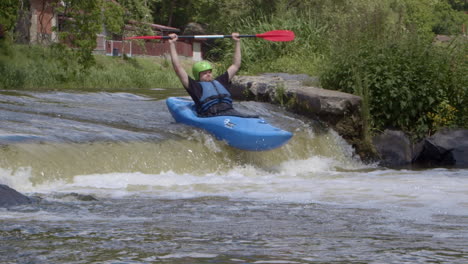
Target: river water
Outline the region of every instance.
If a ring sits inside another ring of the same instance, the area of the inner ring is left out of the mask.
[[[0,263],[468,263],[468,169],[458,169],[392,170],[361,162],[353,153],[353,149],[335,133],[322,128],[316,123],[284,111],[279,107],[257,102],[240,102],[235,105],[241,111],[260,115],[273,124],[294,133],[293,139],[281,148],[266,152],[247,152],[233,149],[200,130],[175,123],[165,106],[164,97],[185,94],[180,90],[157,89],[144,93],[91,93],[0,91],[0,182],[35,198],[33,204],[0,209]]]

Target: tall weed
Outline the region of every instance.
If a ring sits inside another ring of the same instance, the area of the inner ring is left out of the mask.
[[[451,124],[465,127],[463,112],[466,107],[467,86],[466,71],[466,55],[462,46],[452,47],[435,46],[430,39],[421,38],[414,34],[400,33],[400,37],[378,42],[368,42],[364,45],[345,47],[333,54],[333,60],[329,61],[321,76],[321,82],[324,88],[335,89],[357,94],[362,83],[366,83],[369,90],[369,110],[374,128],[380,130],[390,127],[401,129],[408,132],[416,138],[420,138],[438,129],[430,119],[441,103],[445,102],[455,109],[456,116]]]
[[[324,54],[328,47],[327,42],[327,25],[322,23],[316,19],[312,10],[304,10],[300,15],[306,19],[297,19],[298,14],[289,11],[279,14],[260,14],[254,17],[249,17],[243,18],[230,25],[230,31],[237,31],[243,34],[257,34],[279,29],[284,30],[292,30],[296,36],[295,40],[291,42],[275,42],[269,41],[259,38],[242,40],[242,74],[254,74],[266,72],[306,73],[314,76],[317,72],[317,68],[324,57]],[[232,63],[232,54],[233,46],[232,41],[223,41],[218,41],[219,46],[210,51],[210,55],[214,57],[221,57],[222,64],[226,67]]]

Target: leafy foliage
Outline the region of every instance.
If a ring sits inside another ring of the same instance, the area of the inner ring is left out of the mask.
[[[124,22],[124,9],[121,5],[117,5],[111,1],[107,1],[103,0],[102,4],[103,20],[106,30],[111,33],[117,34],[121,34],[123,30]]]
[[[467,16],[462,12],[455,10],[448,1],[440,0],[421,0],[419,1],[405,0],[403,1],[397,1],[394,5],[399,7],[401,13],[400,16],[405,19],[405,26],[419,33],[454,34],[460,34],[462,30],[461,24],[468,22]],[[451,2],[452,4],[460,7],[460,3],[456,0]]]
[[[72,46],[78,48],[74,50],[75,57],[85,70],[96,63],[95,62],[92,52],[96,45],[96,34],[102,31],[101,1],[99,0],[80,1],[76,0],[65,0],[63,6],[59,5],[55,8],[68,18],[63,26],[65,30],[59,32],[61,38],[69,42]]]
[[[2,0],[0,3],[0,39],[5,37],[1,35],[8,35],[8,31],[10,31],[14,26],[16,21],[17,15],[17,11],[19,7],[20,1],[16,0]]]
[[[353,27],[359,29],[352,32],[352,36],[347,36],[349,31],[345,32],[335,40],[332,51],[321,76],[321,82],[324,88],[335,89],[368,97],[370,122],[376,130],[381,130],[390,127],[402,129],[417,138],[433,132],[442,125],[466,127],[467,83],[466,73],[467,65],[466,40],[461,37],[448,45],[434,45],[432,38],[428,38],[427,33],[413,32],[396,24],[392,27],[380,29],[386,34],[368,35],[371,30],[367,27],[372,23],[361,23],[359,28],[355,23]],[[367,95],[362,93],[363,89],[367,91]]]
[[[152,13],[150,8],[152,0],[120,0],[119,2],[125,10],[125,14],[124,14],[126,22],[135,21],[139,23],[131,25],[134,28],[133,33],[138,35],[147,34],[151,34],[153,33],[149,27],[148,23],[152,22],[153,18]],[[124,35],[127,35],[127,32],[124,32]],[[125,25],[122,23],[122,27]]]

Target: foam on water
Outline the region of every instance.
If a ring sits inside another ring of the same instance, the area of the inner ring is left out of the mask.
[[[14,259],[21,262],[69,263],[71,255],[83,261],[99,263],[168,261],[178,263],[202,262],[204,258],[219,262],[266,263],[339,262],[345,261],[395,263],[433,261],[455,263],[466,256],[468,204],[468,170],[435,169],[427,170],[395,170],[364,164],[354,156],[354,150],[336,133],[323,128],[316,123],[285,112],[279,107],[253,102],[243,102],[236,105],[239,110],[260,115],[273,124],[294,133],[294,137],[284,146],[269,152],[253,153],[233,149],[201,130],[175,123],[168,112],[164,102],[124,93],[107,94],[29,93],[24,96],[4,96],[2,101],[0,147],[0,182],[32,197],[39,202],[6,209],[0,208],[1,232],[8,245],[0,253],[0,261]]]
[[[415,215],[430,214],[466,214],[468,210],[468,178],[465,170],[434,169],[421,171],[378,169],[372,169],[361,164],[348,165],[328,157],[312,157],[304,160],[289,160],[282,163],[274,170],[266,170],[250,165],[236,166],[226,171],[222,170],[201,175],[168,171],[157,174],[150,174],[139,172],[126,172],[78,175],[74,176],[71,181],[56,180],[34,185],[27,180],[29,171],[26,167],[15,171],[0,170],[2,177],[1,181],[5,183],[5,175],[11,175],[7,179],[7,184],[23,192],[43,193],[72,192],[90,194],[100,197],[122,198],[132,196],[176,199],[212,196],[221,196],[236,199],[249,199],[272,202],[339,204],[343,206],[355,206],[367,208],[390,208],[397,212],[410,211]]]

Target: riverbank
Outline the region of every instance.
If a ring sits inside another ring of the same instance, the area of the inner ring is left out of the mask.
[[[146,94],[156,89],[183,89],[172,68],[170,61],[165,58],[145,57],[125,58],[94,55],[95,64],[85,71],[78,62],[74,61],[72,51],[59,46],[43,47],[39,46],[13,45],[1,50],[0,57],[0,74],[3,78],[0,84],[0,89],[14,90],[69,91],[86,91],[97,92],[101,91],[142,93]],[[444,127],[455,128],[466,128],[464,109],[455,104],[442,99],[443,96],[433,96],[427,95],[427,100],[431,99],[433,106],[428,108],[425,112],[417,111],[417,105],[406,103],[389,95],[371,96],[369,92],[361,95],[362,101],[357,107],[351,107],[353,114],[338,104],[330,113],[326,111],[321,120],[329,125],[355,147],[360,156],[368,160],[376,156],[376,151],[372,148],[371,137],[382,133],[378,125],[389,116],[397,121],[402,111],[385,111],[385,109],[376,112],[378,108],[372,105],[372,101],[380,102],[389,101],[391,105],[411,105],[411,111],[407,110],[406,113],[416,112],[422,121],[411,125],[403,123],[398,126],[385,126],[384,128],[393,127],[406,133],[413,142],[419,142],[427,136],[433,134]],[[276,84],[271,87],[272,101],[295,108],[294,112],[307,116],[312,112],[314,120],[317,114],[318,109],[323,110],[323,106],[330,104],[333,99],[326,97],[322,103],[308,102],[306,112],[296,101],[305,96],[305,101],[309,101],[316,96],[309,94],[313,88],[307,87],[301,91],[296,90],[303,86],[321,86],[317,78],[313,78],[312,84],[305,80],[295,82],[287,88]],[[461,85],[453,84],[454,98],[459,98],[463,101],[464,90],[454,89]],[[188,73],[193,62],[189,60],[181,60]],[[249,80],[236,90],[243,91],[253,83]],[[386,90],[400,91],[405,89],[396,84]],[[428,86],[420,84],[426,89],[434,90],[441,85],[432,84]],[[407,156],[405,165],[412,161],[412,155]],[[335,120],[352,120],[342,124]],[[216,65],[215,70],[224,68]],[[453,86],[442,85],[447,89]],[[401,104],[392,104],[392,100]],[[338,116],[333,112],[338,109]],[[438,104],[435,100],[442,101]]]
[[[378,161],[380,165],[392,168],[413,167],[431,168],[436,167],[449,167],[468,168],[468,160],[464,154],[468,151],[468,130],[463,128],[441,128],[436,131],[433,136],[427,135],[420,139],[416,139],[403,131],[388,130],[371,133],[368,129],[362,107],[364,102],[361,97],[341,92],[314,87],[314,84],[318,82],[317,78],[308,76],[304,74],[296,75],[281,73],[271,73],[258,76],[238,76],[233,79],[232,85],[237,93],[233,94],[234,98],[238,100],[250,100],[263,101],[283,106],[289,111],[321,122],[335,131],[353,147],[357,154],[365,161]]]
[[[0,54],[0,74],[2,78],[0,89],[33,90],[74,90],[127,91],[137,88],[157,88],[161,87],[170,88],[181,87],[179,80],[173,71],[169,60],[157,57],[145,57],[125,58],[100,55],[94,55],[96,64],[88,69],[84,70],[77,61],[74,61],[67,50],[57,47],[44,47],[32,45],[13,45],[4,48]],[[184,65],[190,68],[190,61],[185,61]]]

